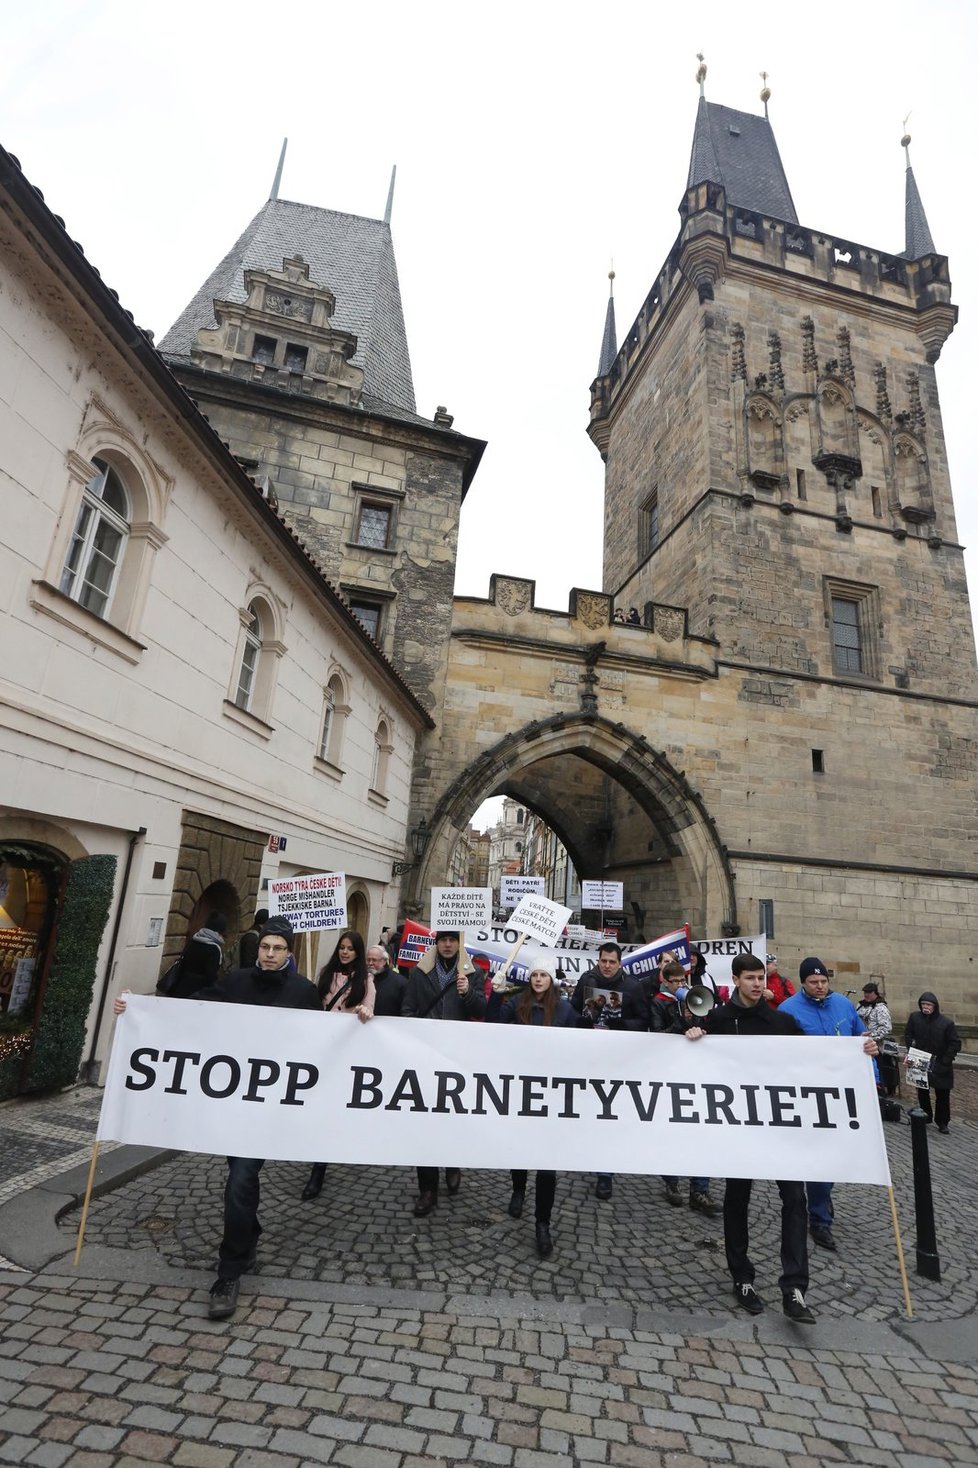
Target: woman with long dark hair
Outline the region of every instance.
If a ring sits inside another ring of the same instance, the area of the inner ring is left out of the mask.
[[[520,994],[506,999],[499,1012],[499,1022],[532,1025],[575,1028],[577,1023],[577,1016],[569,1001],[558,989],[553,970],[538,962],[531,971],[526,986]],[[554,1251],[550,1228],[557,1176],[555,1171],[537,1170],[535,1182],[535,1228],[537,1253],[543,1259]],[[519,1218],[522,1214],[528,1175],[526,1170],[511,1170],[512,1194],[508,1208],[510,1217]]]
[[[376,999],[373,977],[367,970],[364,940],[355,930],[347,930],[341,933],[332,955],[319,973],[317,988],[324,1011],[330,1014],[355,1014],[362,1023],[373,1017]],[[307,1182],[301,1193],[302,1199],[308,1201],[318,1196],[323,1186],[326,1164],[316,1164],[312,1166]]]

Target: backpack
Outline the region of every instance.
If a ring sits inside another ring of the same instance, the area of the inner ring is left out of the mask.
[[[180,976],[182,964],[182,954],[160,975],[156,987],[156,994],[162,996],[170,995]]]

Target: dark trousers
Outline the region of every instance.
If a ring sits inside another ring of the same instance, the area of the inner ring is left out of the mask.
[[[556,1172],[537,1170],[535,1178],[535,1221],[550,1223],[556,1188]],[[514,1191],[525,1193],[527,1185],[528,1173],[524,1170],[511,1170],[512,1186]]]
[[[439,1188],[439,1169],[435,1167],[420,1167],[416,1168],[419,1193],[430,1192],[437,1193]],[[446,1172],[452,1169],[445,1168]]]
[[[781,1259],[782,1271],[779,1283],[783,1295],[798,1287],[804,1293],[808,1289],[807,1208],[804,1182],[778,1181],[777,1185],[781,1199]],[[754,1266],[748,1254],[749,1242],[749,1209],[752,1181],[748,1179],[727,1179],[723,1206],[724,1238],[728,1268],[735,1284],[753,1283],[755,1276]]]
[[[258,1216],[260,1193],[259,1175],[265,1159],[227,1157],[228,1172],[224,1196],[224,1233],[219,1252],[218,1277],[224,1279],[237,1279],[244,1273],[254,1251],[261,1232]]]
[[[928,1118],[935,1120],[938,1126],[950,1124],[950,1089],[934,1088],[936,1101],[932,1118],[930,1089],[917,1088],[918,1104]]]

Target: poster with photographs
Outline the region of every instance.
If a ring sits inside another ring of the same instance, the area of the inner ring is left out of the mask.
[[[912,1047],[907,1050],[906,1057],[906,1077],[909,1084],[920,1089],[927,1089],[929,1085],[929,1068],[932,1058],[931,1054],[918,1048]]]
[[[582,1012],[582,1017],[589,1019],[595,1028],[622,1029],[622,995],[620,991],[595,987],[588,987],[584,990]]]

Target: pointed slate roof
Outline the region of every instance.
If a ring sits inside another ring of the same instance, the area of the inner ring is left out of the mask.
[[[910,260],[916,260],[925,255],[937,253],[911,166],[908,160],[906,171],[905,229],[906,243],[904,257]]]
[[[381,408],[386,405],[415,414],[413,383],[391,231],[387,222],[283,200],[269,199],[215,269],[159,343],[165,356],[188,359],[200,328],[216,326],[213,303],[217,299],[245,302],[244,270],[280,270],[285,257],[300,255],[309,264],[311,280],[330,289],[337,299],[332,324],[357,336],[358,344],[352,363],[364,370],[364,404]]]
[[[609,293],[609,297],[604,330],[599,359],[597,376],[604,376],[609,372],[617,354],[617,342],[615,312],[613,293]]]
[[[687,187],[706,181],[718,182],[722,185],[731,204],[790,223],[797,223],[798,219],[772,128],[769,119],[710,102],[701,96],[698,105]]]

